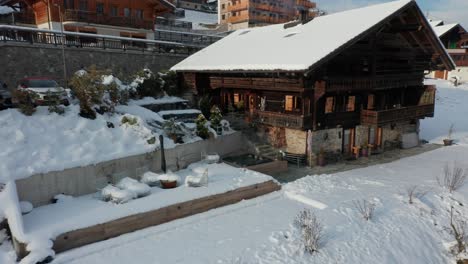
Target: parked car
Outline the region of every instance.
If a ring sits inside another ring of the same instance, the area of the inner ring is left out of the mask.
[[[27,92],[31,94],[30,99],[33,104],[37,106],[44,105],[49,105],[57,101],[65,105],[69,105],[69,100],[68,95],[65,89],[59,85],[56,81],[50,78],[46,77],[31,77],[20,80],[17,90]],[[19,103],[20,99],[13,97],[13,103]]]
[[[5,82],[0,81],[0,110],[11,107],[12,105],[12,98],[11,93],[8,88]]]

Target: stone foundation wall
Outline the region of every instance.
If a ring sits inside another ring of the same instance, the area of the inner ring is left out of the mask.
[[[125,51],[70,47],[65,49],[65,55],[67,67],[67,75],[70,76],[83,67],[88,67],[94,64],[99,68],[111,70],[113,74],[121,78],[127,79],[132,77],[138,71],[146,67],[155,72],[171,69],[170,68],[174,65],[184,59],[187,56],[168,54],[160,54],[148,52]],[[9,88],[16,87],[18,81],[26,77],[35,76],[46,76],[54,78],[59,82],[63,82],[63,74],[62,51],[60,46],[55,47],[47,45],[33,44],[4,44],[0,41],[0,79],[7,84]]]
[[[305,131],[300,130],[288,129],[286,127],[285,131],[286,137],[286,144],[287,146],[286,151],[290,153],[299,154],[306,154],[307,138],[307,132]]]
[[[341,152],[342,148],[342,128],[335,128],[333,129],[329,129],[314,131],[312,133],[312,153],[318,154],[321,149],[328,152]]]

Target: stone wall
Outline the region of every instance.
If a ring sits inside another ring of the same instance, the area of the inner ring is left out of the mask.
[[[178,55],[149,53],[131,51],[109,50],[85,48],[75,48],[70,47],[65,49],[65,55],[67,63],[67,74],[70,76],[82,67],[87,67],[93,64],[102,69],[110,69],[114,74],[120,78],[126,79],[132,76],[138,71],[145,67],[149,68],[154,72],[170,69],[174,65],[184,59],[186,56]],[[31,44],[14,44],[0,42],[0,80],[7,83],[8,87],[16,87],[19,80],[29,76],[47,76],[55,78],[59,81],[63,80],[62,50],[60,46],[54,47],[49,45]]]
[[[342,128],[332,128],[334,129],[329,129],[314,131],[312,133],[312,153],[318,154],[321,149],[328,152],[341,152],[342,148]]]
[[[307,138],[307,131],[298,130],[292,129],[287,129],[286,127],[285,131],[286,137],[286,143],[287,147],[286,151],[290,153],[299,154],[306,154]]]
[[[34,206],[38,206],[50,203],[54,196],[62,193],[67,195],[78,196],[93,193],[110,183],[115,183],[123,177],[130,177],[138,179],[143,173],[149,170],[157,172],[161,170],[161,151],[159,150],[154,152],[133,156],[123,158],[86,166],[67,169],[60,171],[34,175],[30,177],[16,181],[17,185],[18,194],[20,201],[30,201]],[[184,168],[190,164],[200,160],[204,154],[217,153],[222,156],[245,152],[245,141],[240,131],[230,135],[221,136],[215,139],[200,141],[189,144],[180,145],[175,148],[166,150],[165,153],[167,168],[173,171]]]

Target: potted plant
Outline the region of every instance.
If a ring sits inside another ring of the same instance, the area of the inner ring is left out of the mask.
[[[179,176],[169,171],[168,173],[164,174],[159,176],[160,183],[162,188],[165,189],[167,189],[176,188],[178,183],[180,179]]]
[[[451,146],[453,143],[452,135],[454,131],[454,124],[450,124],[452,125],[449,128],[448,136],[447,138],[443,140],[445,146]]]
[[[317,165],[322,167],[326,165],[326,161],[325,150],[322,148],[321,147],[317,158]]]

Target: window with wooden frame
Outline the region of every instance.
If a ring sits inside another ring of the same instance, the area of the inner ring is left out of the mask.
[[[347,100],[346,111],[349,112],[354,112],[355,110],[356,96],[348,96]]]
[[[326,100],[325,108],[325,112],[326,114],[331,113],[335,112],[334,111],[335,103],[335,98],[333,97],[327,97]]]
[[[236,93],[235,93],[233,97],[233,103],[236,104],[241,100],[240,98],[240,94]]]
[[[301,98],[300,98],[296,96],[288,95],[286,96],[285,97],[285,104],[284,109],[285,111],[294,112],[300,112],[301,110]]]
[[[104,13],[104,3],[96,3],[96,11],[97,15],[103,15]]]
[[[124,8],[124,16],[126,17],[130,17],[131,15],[131,9],[129,8]]]
[[[110,7],[110,16],[117,17],[119,15],[118,12],[118,7],[114,5]]]
[[[369,94],[368,97],[367,109],[369,110],[373,110],[375,106],[374,107],[375,101],[375,95],[373,94]]]

